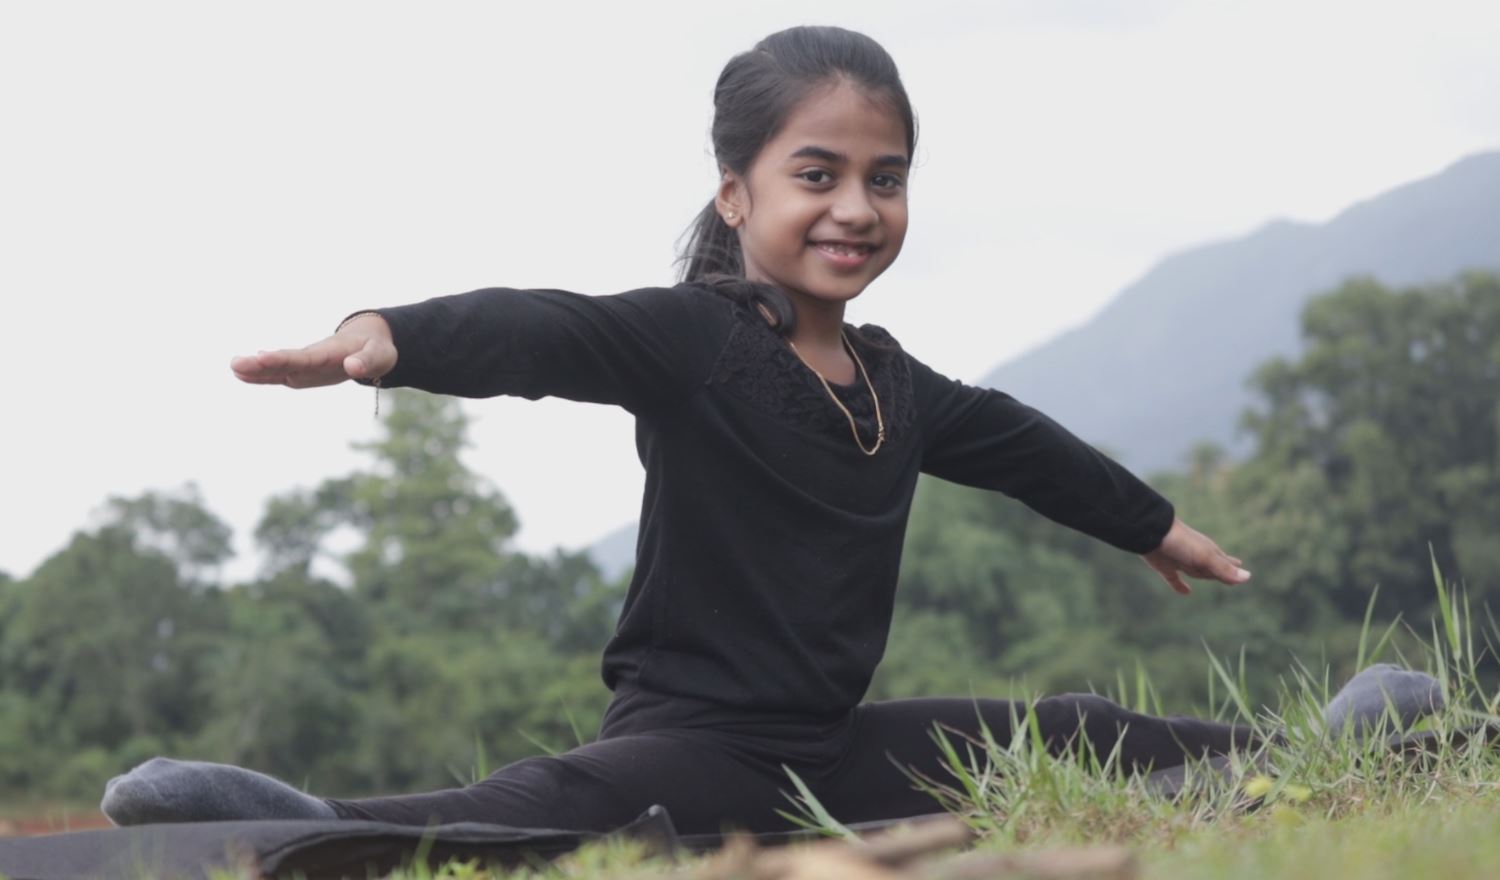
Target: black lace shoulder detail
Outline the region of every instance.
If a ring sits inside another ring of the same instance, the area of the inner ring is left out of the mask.
[[[848,419],[833,403],[818,378],[760,316],[736,304],[736,319],[709,381],[766,412],[801,429],[838,438],[850,438]],[[879,400],[888,443],[905,436],[913,424],[914,405],[910,367],[904,352],[884,328],[866,325],[848,334],[851,343],[863,361]],[[852,415],[866,444],[872,444],[877,434],[874,401],[861,378],[849,386],[832,385],[832,389]]]

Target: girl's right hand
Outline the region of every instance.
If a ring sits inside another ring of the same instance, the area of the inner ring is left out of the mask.
[[[1148,565],[1159,574],[1174,591],[1184,595],[1192,592],[1183,576],[1216,580],[1227,585],[1237,585],[1250,581],[1251,573],[1242,567],[1243,561],[1226,553],[1210,538],[1190,527],[1179,519],[1175,520],[1158,548],[1142,556]]]
[[[376,313],[363,313],[346,320],[331,337],[303,348],[261,352],[255,355],[234,357],[231,362],[231,369],[239,380],[253,384],[276,384],[294,388],[304,388],[336,384],[347,379],[378,379],[391,371],[397,363],[397,353],[388,323]]]

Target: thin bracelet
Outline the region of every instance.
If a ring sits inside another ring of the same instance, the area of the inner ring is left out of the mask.
[[[342,330],[344,326],[354,319],[366,316],[372,316],[383,317],[378,310],[365,310],[349,315],[336,327],[335,334]]]
[[[372,310],[365,310],[350,315],[343,320],[335,330],[335,336],[346,325],[351,321],[357,318],[365,316],[375,316],[383,318],[378,311]],[[372,384],[375,390],[374,417],[378,419],[380,411],[380,394],[381,386],[379,377],[372,379]]]

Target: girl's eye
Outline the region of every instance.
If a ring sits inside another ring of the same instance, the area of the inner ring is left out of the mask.
[[[882,174],[874,177],[872,181],[877,188],[894,190],[902,187],[905,183],[899,176],[886,174]]]
[[[799,174],[798,176],[811,183],[818,184],[827,183],[832,179],[832,175],[824,169],[810,169]]]

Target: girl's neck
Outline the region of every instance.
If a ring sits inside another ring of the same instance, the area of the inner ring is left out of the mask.
[[[819,350],[841,350],[845,308],[845,302],[824,300],[791,291],[786,291],[796,315],[795,329],[790,338],[799,348]]]
[[[796,318],[794,330],[787,338],[799,357],[811,368],[827,380],[840,384],[848,384],[854,381],[854,363],[844,346],[843,333],[845,302],[822,300],[783,289],[791,302]],[[762,305],[761,310],[768,323],[775,323],[769,312]]]
[[[810,301],[792,297],[797,318],[795,328],[789,339],[798,356],[812,369],[827,381],[845,385],[855,382],[855,366],[843,343],[844,302]]]

